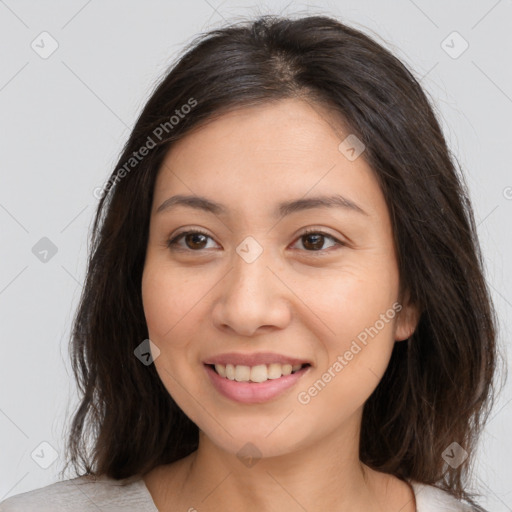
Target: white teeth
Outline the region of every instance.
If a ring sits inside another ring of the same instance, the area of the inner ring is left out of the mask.
[[[282,369],[283,375],[287,375],[291,374],[292,370],[292,365],[290,364],[286,364],[282,366]]]
[[[275,363],[273,364],[268,365],[268,377],[269,379],[273,379],[280,378],[282,375],[282,365],[280,364]]]
[[[215,367],[215,369],[220,376],[224,377],[228,376],[226,374],[226,368],[224,365],[216,364]]]
[[[250,381],[255,382],[264,382],[269,379],[276,379],[301,369],[302,365],[300,364],[293,365],[287,364],[272,363],[268,365],[257,365],[252,367],[244,365],[235,365],[229,364],[225,365],[219,364],[214,365],[217,373],[222,377],[241,382],[246,382]]]
[[[231,380],[235,380],[235,368],[233,365],[229,364],[227,364],[225,368],[226,368],[226,377]],[[221,364],[220,366],[222,366]]]
[[[249,366],[237,365],[235,367],[235,380],[239,382],[242,382],[249,381],[250,377],[251,368]]]
[[[265,365],[259,365],[252,367],[250,370],[250,380],[254,382],[263,382],[267,380],[267,366]]]

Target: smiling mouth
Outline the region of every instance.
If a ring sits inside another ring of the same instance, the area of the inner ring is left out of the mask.
[[[228,365],[216,364],[207,364],[211,369],[221,377],[225,378],[232,381],[242,382],[257,383],[278,379],[284,376],[294,374],[310,366],[309,363],[293,365],[289,364],[271,363],[252,366],[227,364]]]

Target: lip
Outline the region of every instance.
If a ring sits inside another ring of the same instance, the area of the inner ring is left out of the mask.
[[[250,404],[254,404],[267,402],[277,398],[283,393],[296,385],[299,380],[311,369],[311,366],[304,367],[294,373],[275,379],[270,379],[264,382],[258,383],[233,381],[217,374],[215,370],[207,365],[212,363],[207,363],[204,367],[213,385],[218,392],[227,398],[239,403]],[[273,362],[277,362],[274,358]]]
[[[203,363],[207,365],[212,364],[221,364],[225,365],[229,364],[251,366],[266,364],[266,365],[274,363],[295,365],[300,363],[301,365],[308,364],[312,366],[311,360],[299,359],[281,354],[266,352],[247,354],[231,352],[233,353],[226,353],[207,358]]]

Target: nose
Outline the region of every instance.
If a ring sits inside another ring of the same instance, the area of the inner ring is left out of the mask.
[[[213,306],[213,321],[217,328],[225,331],[230,330],[240,336],[252,336],[260,330],[264,332],[275,329],[284,329],[289,323],[292,317],[290,309],[292,303],[291,298],[293,294],[284,282],[284,276],[280,276],[279,265],[264,251],[253,261],[245,259],[237,253],[233,255],[231,268],[217,286],[217,296]]]

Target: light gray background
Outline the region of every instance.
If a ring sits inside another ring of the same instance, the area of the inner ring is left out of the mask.
[[[277,1],[270,3],[227,0],[155,1],[0,1],[0,107],[1,111],[0,266],[1,359],[0,365],[0,499],[55,482],[63,464],[64,428],[76,403],[67,345],[73,316],[84,279],[88,235],[97,200],[92,191],[105,182],[155,81],[185,45],[198,33],[246,16],[267,13],[331,14],[376,38],[407,64],[434,100],[450,147],[464,167],[469,184],[485,258],[487,275],[500,319],[500,347],[510,344],[512,297],[512,248],[510,231],[512,214],[512,176],[510,163],[512,99],[512,0],[456,1],[397,0],[393,2],[338,0],[312,3]],[[512,511],[512,440],[512,395],[510,381],[500,396],[482,440],[475,477],[487,497],[480,502],[492,511]],[[45,60],[31,48],[45,30],[58,42],[58,49]],[[31,250],[42,237],[49,237],[59,251],[44,263]],[[460,52],[463,42],[451,33],[456,30],[470,46],[458,58],[448,55]],[[37,465],[51,462],[52,450],[49,443],[59,456],[46,470]]]

